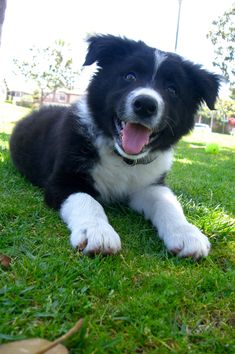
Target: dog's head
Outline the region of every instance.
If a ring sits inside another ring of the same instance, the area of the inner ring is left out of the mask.
[[[213,109],[218,94],[220,77],[211,73],[173,53],[165,52],[149,47],[145,43],[108,35],[99,35],[90,38],[88,51],[84,65],[90,65],[96,62],[98,66],[98,71],[94,76],[88,88],[88,103],[97,124],[104,134],[112,138],[117,152],[122,156],[132,160],[136,160],[144,157],[156,150],[163,150],[170,147],[193,128],[194,122],[194,116],[201,103],[205,102],[209,108]]]

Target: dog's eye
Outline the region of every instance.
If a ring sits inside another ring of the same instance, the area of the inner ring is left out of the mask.
[[[173,85],[169,85],[166,87],[166,91],[173,97],[176,97],[177,95],[177,90],[175,86]]]
[[[124,76],[125,80],[129,82],[136,81],[136,77],[135,73],[131,72],[129,73],[128,73]]]

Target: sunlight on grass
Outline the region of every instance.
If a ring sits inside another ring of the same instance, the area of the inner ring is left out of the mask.
[[[211,143],[215,143],[222,147],[230,148],[235,149],[235,136],[222,134],[214,133],[207,133],[195,131],[183,138],[184,142],[196,143],[198,144],[197,145],[193,145],[195,148],[199,144],[201,144],[204,146]]]
[[[234,256],[234,262],[235,260],[235,241],[231,241],[228,246],[231,251],[233,252]]]
[[[11,133],[12,129],[13,129],[16,122],[20,119],[27,115],[30,111],[28,108],[26,108],[7,103],[0,103],[0,132]]]
[[[30,111],[28,108],[26,108],[12,104],[6,103],[0,103],[0,121],[3,122],[15,122],[25,115]]]
[[[9,143],[7,139],[7,141],[2,139],[1,135],[0,137],[0,142],[1,146],[0,147],[1,151],[8,151],[9,149]],[[5,135],[4,137],[5,139],[5,136],[9,137],[7,136],[9,135]]]
[[[177,161],[186,165],[191,165],[192,163],[192,161],[188,159],[184,158],[177,158],[176,156],[175,161]]]

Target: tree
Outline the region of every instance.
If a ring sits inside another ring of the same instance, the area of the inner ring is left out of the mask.
[[[212,24],[212,28],[209,32],[207,36],[215,47],[215,59],[212,65],[219,67],[225,77],[229,81],[231,88],[235,87],[235,48],[234,44],[235,40],[235,2],[231,8],[216,20]]]
[[[2,28],[5,16],[6,5],[7,1],[5,0],[0,0],[0,42],[1,44],[1,40]]]
[[[235,102],[234,100],[226,99],[228,100],[222,99],[218,99],[215,108],[215,110],[211,111],[209,109],[205,104],[201,106],[200,110],[198,112],[198,116],[199,120],[207,123],[212,125],[212,120],[218,122],[216,123],[221,124],[228,121],[229,119],[230,118],[235,117]]]
[[[69,48],[63,40],[57,40],[54,45],[43,48],[34,47],[29,50],[29,55],[26,60],[14,59],[14,62],[17,68],[26,79],[26,80],[35,82],[40,93],[40,103],[42,104],[47,95],[53,92],[53,95],[60,88],[72,89],[74,86],[75,80],[79,72],[73,69],[73,61],[69,54]]]

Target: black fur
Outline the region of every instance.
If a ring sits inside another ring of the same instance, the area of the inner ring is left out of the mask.
[[[194,122],[194,116],[202,101],[206,102],[209,108],[213,109],[218,92],[220,78],[216,75],[208,72],[175,54],[165,52],[166,58],[159,67],[156,77],[152,79],[155,65],[154,58],[155,49],[148,46],[144,43],[108,35],[106,36],[97,36],[89,38],[89,48],[84,65],[90,65],[97,61],[99,68],[88,88],[88,105],[95,123],[102,135],[111,138],[116,134],[114,120],[116,116],[121,114],[126,96],[136,88],[150,86],[160,94],[165,104],[165,109],[158,135],[151,143],[151,151],[168,149],[193,128]],[[84,122],[79,118],[77,108],[73,106],[69,108],[54,107],[44,108],[34,113],[17,124],[10,141],[10,149],[13,162],[20,172],[24,175],[33,183],[44,189],[46,202],[51,207],[58,209],[63,201],[71,194],[79,191],[88,193],[94,197],[100,195],[94,186],[94,182],[91,176],[91,170],[99,161],[99,152]],[[135,82],[127,82],[124,78],[128,72],[134,72],[137,78]]]
[[[87,139],[85,134],[78,133],[84,129],[80,126],[71,108],[59,107],[51,107],[47,108],[43,108],[18,123],[11,138],[10,147],[12,160],[19,171],[34,184],[45,190],[45,200],[48,205],[53,208],[58,209],[63,201],[71,194],[79,191],[86,192],[95,197],[98,193],[92,188],[93,182],[89,170],[98,159],[98,154],[91,142]]]

